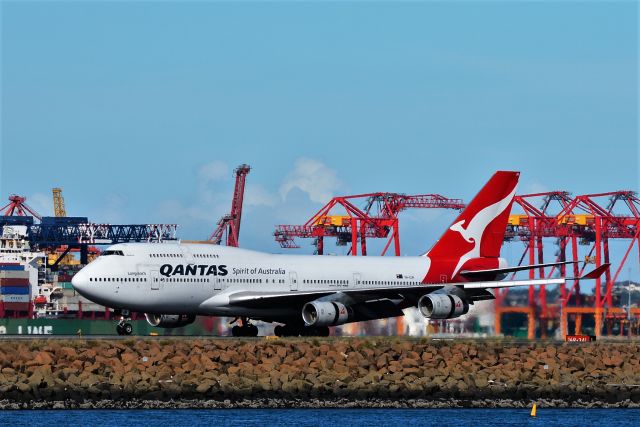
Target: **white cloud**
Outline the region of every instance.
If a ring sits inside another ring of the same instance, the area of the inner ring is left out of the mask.
[[[186,205],[178,200],[167,200],[159,204],[158,211],[162,213],[162,216],[173,222],[177,222],[181,225],[185,224],[190,225],[201,222],[206,223],[215,224],[222,215],[224,211],[220,208],[211,207],[202,205]]]
[[[216,159],[215,161],[205,164],[200,167],[198,171],[198,176],[201,181],[205,183],[221,180],[229,176],[229,169],[227,165],[223,162]]]
[[[333,197],[334,191],[340,188],[341,183],[337,176],[336,172],[328,167],[323,163],[317,160],[306,158],[298,158],[295,163],[294,170],[290,172],[280,187],[279,193],[284,201],[290,191],[296,188],[306,193],[313,202],[324,203]]]
[[[270,192],[260,184],[247,183],[246,185],[244,199],[244,204],[248,206],[263,206],[274,207],[278,201],[276,195]]]

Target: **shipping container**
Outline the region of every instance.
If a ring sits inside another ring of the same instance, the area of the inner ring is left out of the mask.
[[[17,311],[29,311],[30,303],[7,302],[3,302],[4,310]]]
[[[30,283],[28,278],[24,279],[12,279],[0,278],[0,286],[17,286],[22,287],[26,286],[28,287]]]
[[[11,294],[26,295],[30,294],[30,289],[29,287],[7,286],[4,286],[0,287],[0,293],[3,294]]]
[[[24,271],[24,266],[17,264],[12,264],[6,263],[4,264],[0,264],[0,271]]]
[[[0,271],[0,279],[11,278],[26,278],[28,279],[30,277],[30,273],[27,271]]]
[[[29,303],[31,298],[31,296],[27,294],[27,295],[8,294],[6,295],[0,295],[0,301],[4,301],[6,303]]]

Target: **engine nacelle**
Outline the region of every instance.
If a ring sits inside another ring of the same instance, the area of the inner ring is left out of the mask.
[[[448,319],[458,317],[466,314],[469,310],[469,305],[467,301],[455,295],[447,294],[429,294],[421,297],[418,302],[418,308],[423,316],[427,318],[438,319]]]
[[[156,327],[169,328],[173,328],[185,326],[194,322],[196,317],[195,315],[188,315],[184,314],[172,315],[145,314],[146,319],[148,323],[152,326]]]
[[[343,324],[348,322],[350,317],[348,308],[344,304],[337,302],[332,302],[312,301],[304,305],[302,311],[302,317],[306,325],[311,326],[334,326]]]

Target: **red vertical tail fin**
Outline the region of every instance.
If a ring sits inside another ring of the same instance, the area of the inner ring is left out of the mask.
[[[453,278],[468,260],[479,258],[498,258],[509,216],[519,177],[519,172],[497,171],[431,249],[425,255],[431,258],[433,273]],[[440,263],[440,267],[435,266]]]

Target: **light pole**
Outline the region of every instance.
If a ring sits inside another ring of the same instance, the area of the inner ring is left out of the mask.
[[[558,299],[560,303],[560,329],[561,341],[565,341],[568,334],[568,320],[567,318],[565,322],[564,311],[564,306],[567,302],[569,298],[569,296],[564,297],[566,298],[559,297]]]

